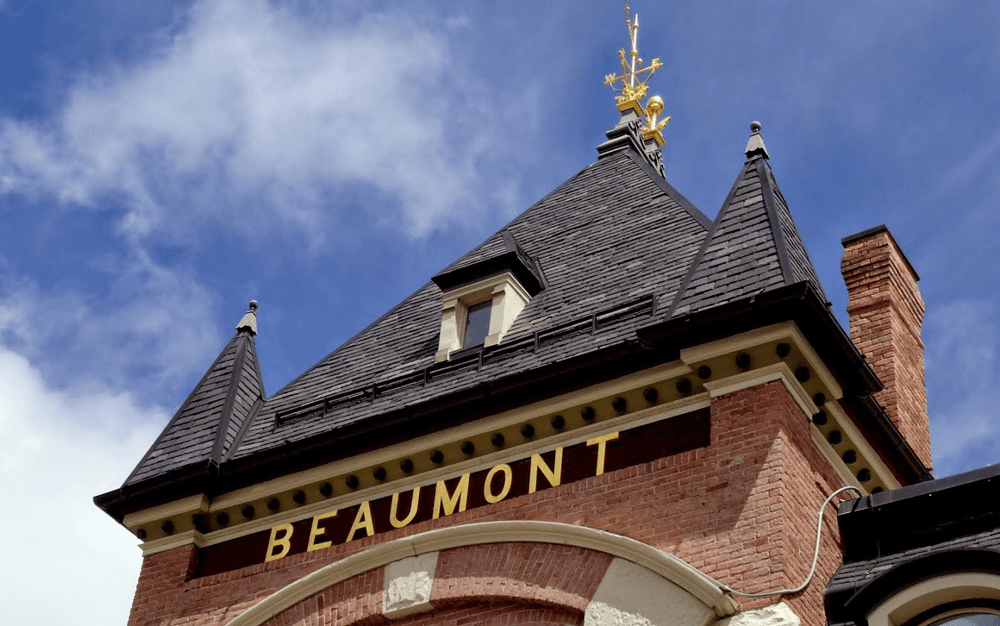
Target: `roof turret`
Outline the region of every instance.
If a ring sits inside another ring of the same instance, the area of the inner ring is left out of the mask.
[[[745,151],[746,161],[714,222],[713,227],[672,306],[671,316],[685,315],[784,286],[804,281],[810,283],[825,301],[825,296],[814,268],[770,167],[759,121],[751,123],[751,135]]]
[[[265,394],[255,348],[257,301],[250,301],[248,310],[237,326],[237,332],[216,359],[126,481],[124,485],[131,485],[194,465],[218,465],[232,449],[244,424],[263,402]]]

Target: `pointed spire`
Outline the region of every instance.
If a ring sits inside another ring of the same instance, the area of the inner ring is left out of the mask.
[[[224,460],[237,442],[248,419],[263,403],[265,394],[255,347],[257,301],[251,301],[247,312],[237,326],[237,332],[225,347],[126,481],[127,485],[193,466],[217,465]]]
[[[811,284],[821,298],[826,299],[818,278],[790,212],[772,173],[758,122],[751,124],[752,133],[746,149],[747,158],[671,308],[671,316],[685,315],[782,287],[802,282]]]
[[[760,132],[761,128],[761,124],[757,121],[753,121],[750,126],[751,130],[751,135],[745,149],[745,154],[748,159],[758,156],[762,156],[766,159],[770,159]]]
[[[255,312],[258,307],[258,304],[256,300],[251,300],[248,306],[248,310],[237,325],[235,329],[239,332],[248,332],[252,335],[257,335],[257,321]]]

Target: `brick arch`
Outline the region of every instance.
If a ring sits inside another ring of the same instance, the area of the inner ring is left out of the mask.
[[[228,623],[232,626],[325,623],[347,626],[390,623],[419,626],[431,618],[435,623],[466,622],[508,624],[515,611],[523,623],[600,625],[638,620],[655,624],[665,620],[678,624],[704,625],[735,612],[734,606],[715,581],[676,557],[629,538],[588,528],[553,522],[507,521],[460,525],[430,531],[378,545],[313,572],[265,598]]]

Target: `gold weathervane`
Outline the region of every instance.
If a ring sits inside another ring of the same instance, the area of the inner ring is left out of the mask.
[[[627,103],[638,103],[646,95],[648,88],[646,84],[656,71],[663,66],[658,57],[654,58],[648,66],[644,67],[644,61],[639,57],[638,46],[638,33],[639,25],[637,13],[633,19],[627,1],[625,2],[626,24],[628,29],[631,49],[627,54],[624,48],[619,49],[619,56],[622,68],[622,75],[609,74],[605,76],[604,84],[613,88],[618,94],[616,98],[620,108]],[[653,96],[647,102],[644,110],[640,104],[638,107],[646,118],[645,134],[658,133],[670,119],[669,115],[661,120],[657,119],[663,110],[663,100],[658,96]],[[620,82],[620,87],[615,85]]]

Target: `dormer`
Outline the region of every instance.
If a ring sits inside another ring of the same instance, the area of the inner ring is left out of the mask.
[[[495,250],[494,254],[449,269],[433,277],[433,281],[442,291],[443,306],[439,347],[435,357],[436,362],[446,361],[454,351],[480,346],[487,347],[499,344],[527,303],[545,287],[545,280],[538,263],[523,250],[508,230],[498,232],[496,245],[490,246],[488,241],[482,248]]]

